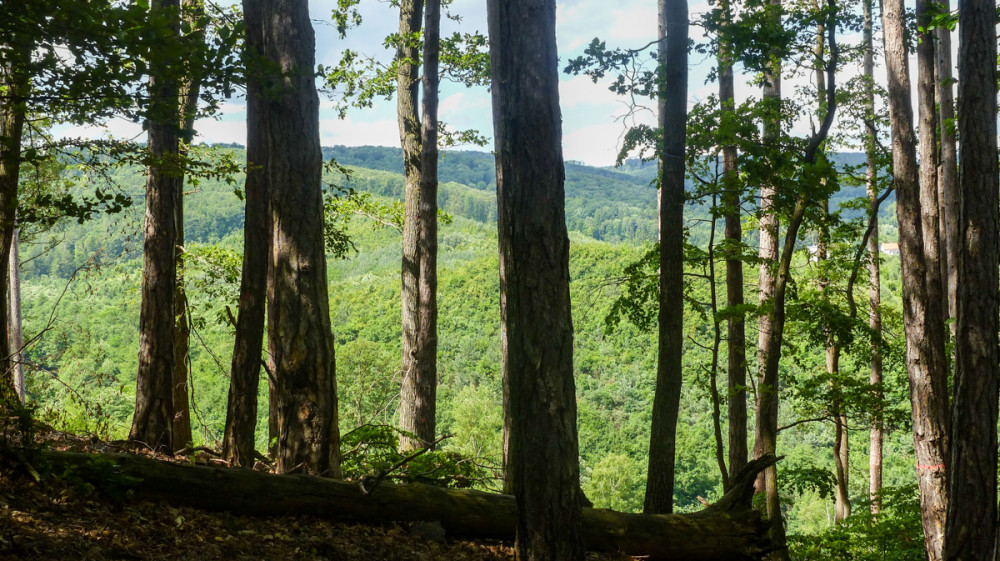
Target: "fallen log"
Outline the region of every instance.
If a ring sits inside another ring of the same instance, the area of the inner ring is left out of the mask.
[[[243,469],[172,463],[127,454],[103,455],[48,451],[42,454],[54,473],[69,473],[100,488],[109,484],[126,489],[136,498],[246,515],[272,516],[289,515],[310,515],[337,521],[370,523],[407,522],[439,522],[449,536],[509,540],[514,539],[516,511],[514,497],[471,490],[448,489],[420,484],[381,484],[368,494],[358,483],[332,480],[305,475],[275,475]],[[646,556],[650,559],[709,560],[759,560],[772,549],[767,536],[767,524],[750,506],[754,474],[777,461],[773,456],[755,460],[736,476],[733,490],[715,504],[702,511],[688,514],[658,515],[627,514],[603,509],[583,508],[583,534],[588,549]]]

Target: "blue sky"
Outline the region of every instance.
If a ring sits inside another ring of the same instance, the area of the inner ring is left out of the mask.
[[[648,109],[627,118],[625,100],[608,91],[606,83],[593,84],[588,77],[561,74],[560,96],[563,118],[564,158],[593,165],[611,165],[615,159],[623,132],[636,123],[654,124],[654,113]],[[561,64],[580,54],[594,37],[599,37],[611,47],[637,47],[645,45],[656,38],[656,2],[652,0],[566,0],[557,2],[557,38]],[[364,25],[350,31],[346,39],[340,39],[329,18],[337,0],[310,0],[310,11],[317,37],[317,64],[336,64],[345,48],[387,60],[392,55],[382,47],[383,38],[398,28],[398,11],[385,0],[361,0]],[[399,146],[394,101],[379,100],[373,109],[353,110],[341,121],[332,109],[334,103],[321,95],[321,135],[323,144]],[[490,95],[484,88],[467,88],[457,84],[442,83],[440,118],[454,130],[474,128],[491,137],[492,124]],[[198,141],[245,143],[245,104],[242,98],[226,101],[221,116],[197,122]],[[450,11],[463,17],[461,23],[443,21],[443,32],[486,30],[486,0],[454,0]],[[716,91],[716,84],[704,81],[715,60],[693,52],[690,61],[689,105],[698,102]],[[139,125],[116,120],[108,125],[107,132],[93,128],[71,130],[66,134],[91,136],[103,134],[131,137],[142,134]],[[737,72],[737,102],[759,94],[758,88],[751,85]],[[803,85],[810,77],[805,73],[786,81],[785,92],[792,92],[797,85]],[[705,0],[691,0],[692,19],[709,8]],[[691,26],[691,38],[697,41],[702,38],[700,27]],[[797,125],[804,134],[808,129],[808,122]],[[217,0],[221,3],[233,3],[233,0]],[[838,77],[842,84],[848,77]],[[850,36],[840,40],[857,40]]]

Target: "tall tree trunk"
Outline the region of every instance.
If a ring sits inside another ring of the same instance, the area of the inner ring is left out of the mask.
[[[190,357],[189,350],[190,324],[183,272],[184,239],[184,193],[181,187],[176,193],[175,211],[177,280],[175,290],[175,323],[174,328],[175,360],[173,380],[173,398],[175,413],[173,426],[175,449],[179,449],[192,442],[188,385]],[[180,131],[182,136],[181,153],[185,157],[194,135],[194,123],[197,112],[201,83],[200,70],[197,64],[192,64],[192,73],[185,77],[180,89]],[[183,21],[190,27],[188,48],[204,49],[204,30],[200,28],[199,20],[204,14],[202,0],[182,0],[181,4]],[[201,59],[199,54],[194,55],[196,61]]]
[[[978,0],[965,0],[959,13],[959,89],[958,124],[962,141],[960,170],[961,210],[959,229],[962,240],[958,263],[955,397],[952,410],[952,445],[948,476],[949,499],[945,537],[945,558],[952,561],[993,559],[997,535],[997,427],[1000,390],[1000,360],[998,282],[1000,222],[997,150],[997,48],[995,26],[995,3]]]
[[[423,85],[419,190],[417,196],[417,294],[415,344],[408,355],[412,361],[404,376],[401,395],[400,416],[401,428],[416,435],[417,439],[403,438],[400,447],[407,449],[431,445],[436,436],[437,336],[437,232],[438,151],[437,144],[440,25],[440,0],[426,0],[423,57]]]
[[[777,367],[770,371],[766,366],[775,347],[780,351],[780,341],[775,325],[776,268],[779,256],[778,245],[779,221],[775,206],[776,186],[767,181],[760,188],[760,223],[758,256],[761,260],[759,271],[759,302],[765,311],[758,316],[758,376],[755,417],[755,435],[753,453],[754,458],[775,453],[777,436],[778,392]],[[764,75],[763,98],[769,113],[763,124],[765,144],[775,140],[780,136],[781,70],[781,61],[776,57]],[[777,471],[775,466],[770,466],[758,476],[757,491],[766,494],[766,512],[772,524],[771,536],[775,543],[784,544],[784,529],[777,486]],[[765,8],[770,11],[770,24],[777,27],[781,25],[781,0],[770,0]],[[779,560],[788,557],[777,551],[772,557]]]
[[[684,230],[683,225],[685,157],[687,112],[688,9],[687,0],[659,0],[659,43],[658,47],[659,71],[658,111],[662,140],[659,156],[660,180],[660,223],[658,347],[657,380],[653,403],[648,472],[643,512],[650,514],[672,513],[673,509],[676,435],[682,384],[683,324],[683,252]]]
[[[747,464],[747,373],[745,319],[744,312],[729,314],[727,322],[727,341],[729,474],[737,473]],[[743,263],[740,249],[743,243],[741,219],[741,190],[738,185],[737,152],[736,145],[727,145],[722,148],[724,181],[723,204],[725,210],[726,268],[727,306],[732,310],[739,310],[744,304],[744,292]],[[724,41],[720,41],[718,60],[720,101],[724,110],[734,111],[735,107],[731,46]],[[731,25],[731,9],[730,0],[722,0],[721,6],[724,29]]]
[[[21,146],[29,92],[28,67],[31,57],[30,42],[25,42],[23,47],[9,50],[12,58],[0,66],[0,85],[5,91],[7,98],[0,106],[0,262],[7,263],[10,258],[11,247],[16,227],[16,214],[21,161]],[[0,324],[0,399],[12,405],[19,399],[11,362],[9,358],[11,353],[7,322],[3,320]],[[6,267],[0,267],[0,294],[6,294],[9,280]],[[6,318],[8,314],[6,298],[0,298],[0,317]]]
[[[945,372],[948,367],[948,361],[945,355],[945,345],[947,338],[945,324],[948,316],[947,287],[942,272],[941,229],[938,181],[937,120],[935,101],[935,64],[934,37],[932,33],[919,31],[930,26],[930,0],[916,0],[916,13],[919,24],[917,34],[918,100],[919,160],[920,204],[928,293],[927,309],[928,317],[928,333],[932,341],[936,341],[932,346],[933,353],[941,355],[933,358]],[[942,386],[947,392],[947,384]]]
[[[835,430],[834,447],[835,479],[835,521],[840,522],[850,516],[851,506],[849,491],[849,436],[846,409],[840,395],[839,369],[841,349],[840,344],[830,326],[826,326],[825,361],[826,369],[831,381],[831,388],[834,398],[831,403]],[[825,44],[826,24],[820,21],[817,25],[816,40],[814,50],[818,108],[817,114],[824,115],[827,109],[826,102],[825,58],[826,54]],[[820,202],[821,220],[817,251],[817,256],[820,266],[819,285],[824,299],[829,300],[829,279],[823,269],[823,264],[828,258],[828,247],[830,239],[829,223],[829,200],[825,199]],[[814,0],[813,7],[818,14],[821,8],[818,0]]]
[[[865,141],[866,163],[866,192],[874,225],[868,241],[869,301],[869,324],[872,340],[871,349],[872,353],[870,383],[876,390],[876,397],[881,404],[882,362],[880,295],[880,263],[878,221],[878,196],[876,182],[875,143],[877,136],[875,117],[874,80],[873,75],[874,59],[872,0],[863,0],[864,19],[863,24],[864,47],[863,70],[865,78],[866,136]],[[880,512],[880,496],[882,484],[883,433],[881,407],[870,429],[869,476],[869,494],[873,515]]]
[[[266,102],[262,86],[263,70],[260,60],[263,55],[264,25],[261,2],[251,0],[244,3],[244,15],[246,26],[246,49],[258,63],[248,69],[247,121],[247,166],[244,190],[245,199],[244,247],[240,289],[223,446],[223,457],[236,466],[251,467],[254,462],[254,448],[265,319],[265,310],[271,231],[269,204],[269,184],[265,167],[267,156],[271,152],[265,118]]]
[[[516,550],[519,561],[583,560],[584,552],[581,530],[581,502],[575,388],[573,374],[573,334],[569,286],[569,241],[565,224],[561,118],[559,103],[554,0],[488,0],[488,10],[498,195],[498,229],[501,293],[502,370],[509,428],[506,467],[513,488],[518,512]]]
[[[14,383],[18,398],[23,405],[25,401],[25,375],[22,350],[23,343],[20,273],[19,268],[19,239],[20,229],[15,227],[12,238],[8,268],[9,288],[9,306],[8,310],[9,320],[10,346],[12,357],[12,363]]]
[[[402,379],[400,421],[402,428],[415,433],[415,411],[410,412],[417,398],[417,380],[421,378],[422,359],[419,337],[421,248],[420,244],[421,164],[421,122],[419,114],[419,41],[423,12],[423,0],[401,0],[397,52],[397,116],[404,163],[404,217],[401,279],[402,359],[401,365]],[[403,450],[421,447],[423,438],[402,437],[400,445]],[[435,439],[433,432],[426,441],[431,442]]]
[[[274,353],[278,406],[277,469],[281,473],[302,472],[340,478],[340,459],[334,345],[330,324],[326,258],[323,238],[322,163],[318,117],[319,105],[314,76],[315,39],[306,0],[264,1],[260,8],[253,6],[258,0],[247,0],[253,9],[263,9],[262,42],[264,60],[282,74],[268,80],[260,119],[267,149],[264,166],[270,196],[272,293],[268,300],[268,333]]]
[[[140,337],[135,412],[128,439],[158,449],[173,451],[173,421],[175,413],[173,402],[174,344],[174,289],[176,281],[175,245],[176,235],[174,205],[183,180],[179,167],[178,92],[176,56],[169,56],[169,48],[163,48],[150,62],[150,83],[151,101],[148,113],[148,148],[153,162],[147,169],[143,275],[139,331]],[[179,31],[179,0],[151,0],[149,14],[169,19],[173,38],[177,38]]]
[[[956,128],[954,106],[952,59],[951,50],[951,32],[947,26],[942,25],[935,28],[935,76],[940,148],[938,191],[939,195],[940,211],[943,282],[947,282],[947,307],[948,317],[954,319],[956,314],[956,301],[958,258],[960,239],[958,228],[959,221],[958,170]],[[938,1],[939,7],[945,13],[950,12],[949,0]]]
[[[901,0],[884,0],[882,13],[890,111],[893,163],[893,180],[897,196],[897,216],[902,274],[903,318],[907,350],[907,367],[910,385],[914,438],[925,545],[929,561],[939,561],[942,557],[943,533],[947,502],[945,479],[948,444],[948,408],[947,375],[943,362],[943,342],[935,332],[934,325],[939,318],[932,318],[929,313],[930,296],[922,231],[920,190],[910,94],[910,82],[905,40],[903,4]]]

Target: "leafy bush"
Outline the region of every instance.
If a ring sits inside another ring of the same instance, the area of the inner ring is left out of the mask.
[[[920,514],[919,495],[915,484],[900,487],[884,488],[881,495],[882,510],[877,516],[872,514],[869,502],[860,502],[854,506],[854,514],[825,532],[811,535],[791,535],[788,539],[792,559],[798,561],[825,561],[833,559],[849,559],[855,561],[926,561]]]

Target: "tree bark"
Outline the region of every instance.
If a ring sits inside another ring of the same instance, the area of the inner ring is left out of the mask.
[[[143,272],[139,333],[140,337],[135,410],[129,439],[146,445],[154,449],[172,452],[174,446],[173,423],[175,412],[173,401],[174,347],[174,293],[176,281],[175,245],[176,239],[175,202],[183,180],[179,165],[178,102],[178,85],[176,75],[176,56],[170,56],[166,47],[150,60],[150,90],[152,97],[148,113],[148,149],[154,161],[147,169]],[[152,0],[149,13],[169,18],[173,40],[179,36],[179,0]]]
[[[874,59],[872,0],[863,0],[863,35],[864,39],[863,70],[865,78],[866,136],[865,142],[866,160],[866,192],[870,207],[870,213],[875,225],[868,239],[869,303],[869,326],[872,338],[871,349],[872,353],[870,383],[875,389],[877,399],[881,404],[882,358],[880,295],[880,257],[878,223],[878,196],[876,182],[875,143],[877,136],[875,117],[874,80],[873,75]],[[882,485],[883,431],[881,410],[870,428],[869,475],[869,495],[873,515],[880,512],[880,496]]]
[[[919,23],[917,32],[918,102],[919,158],[920,206],[928,291],[927,311],[928,316],[928,333],[933,341],[941,340],[932,346],[934,353],[941,353],[933,358],[943,371],[948,371],[948,361],[945,355],[945,346],[947,339],[945,324],[948,317],[947,285],[943,275],[940,210],[938,180],[938,164],[937,139],[938,127],[935,100],[935,66],[934,37],[932,33],[919,31],[930,26],[930,0],[916,0],[916,16]]]
[[[686,131],[687,120],[688,12],[687,0],[659,0],[659,41],[658,49],[660,79],[658,95],[659,126],[662,132],[659,160],[661,174],[660,187],[660,224],[658,346],[657,380],[653,403],[648,472],[644,505],[644,512],[648,514],[672,513],[673,509],[676,433],[683,376],[682,367],[683,343],[683,287],[684,257],[683,252],[684,230],[683,222]]]
[[[22,350],[23,343],[21,295],[19,248],[20,229],[16,227],[13,232],[8,268],[9,288],[9,308],[10,350],[12,357],[13,378],[17,396],[21,403],[25,403],[25,375]]]
[[[437,522],[453,537],[511,540],[515,535],[517,524],[516,498],[472,490],[449,489],[418,484],[397,485],[384,483],[367,492],[358,483],[328,480],[305,475],[279,476],[254,471],[163,462],[134,455],[99,456],[114,463],[116,475],[135,498],[254,516],[315,516],[342,522],[381,524],[392,522]],[[587,549],[622,553],[656,560],[723,561],[762,559],[771,546],[766,537],[766,526],[749,506],[754,473],[743,472],[740,484],[713,506],[696,513],[661,515],[626,514],[604,509],[583,508],[582,521]],[[107,470],[95,470],[92,455],[69,452],[44,452],[44,458],[61,471],[71,467],[82,480],[107,483]],[[773,457],[755,461],[750,468],[774,461]]]
[[[740,471],[747,462],[747,375],[745,317],[742,311],[738,313],[730,313],[727,323],[727,344],[729,473],[733,474]],[[743,239],[741,220],[741,191],[738,185],[737,150],[735,145],[727,145],[722,148],[724,181],[723,204],[725,210],[726,270],[727,305],[731,310],[740,309],[744,304],[744,291],[743,262],[741,258]],[[734,111],[735,105],[731,46],[720,39],[718,60],[720,101],[724,110]],[[724,29],[731,25],[731,6],[729,0],[722,0],[720,5],[722,13],[722,25]]]
[[[266,99],[260,116],[268,150],[263,162],[270,196],[272,290],[268,300],[268,332],[274,353],[278,413],[277,470],[283,473],[302,471],[336,478],[340,476],[340,459],[334,345],[330,322],[325,249],[323,238],[322,163],[318,115],[319,105],[314,76],[315,39],[306,0],[289,0],[281,2],[262,2],[263,59],[282,74],[266,81]]]
[[[423,0],[400,0],[399,41],[397,48],[397,116],[404,163],[404,215],[401,281],[402,358],[401,367],[402,377],[400,423],[403,429],[417,434],[417,405],[419,380],[427,380],[421,371],[424,366],[419,336],[420,326],[420,294],[421,254],[420,236],[421,174],[421,123],[419,111],[419,36],[423,15]],[[418,434],[416,439],[401,437],[400,447],[405,450],[422,447],[424,441],[434,442],[433,429],[426,439]]]
[[[264,333],[271,226],[269,207],[269,183],[265,166],[270,149],[264,114],[266,110],[261,62],[263,55],[263,15],[261,2],[252,0],[244,3],[244,16],[246,24],[246,48],[258,65],[250,64],[247,100],[247,165],[244,189],[245,200],[244,247],[240,289],[223,446],[223,457],[234,465],[249,467],[253,466],[260,374]]]
[[[525,561],[582,560],[584,553],[580,525],[581,502],[575,388],[573,374],[573,337],[569,285],[569,241],[565,224],[561,118],[559,103],[554,0],[488,0],[488,8],[498,201],[498,228],[501,298],[502,371],[509,432],[506,467],[514,492],[518,511],[516,548],[518,559]]]
[[[775,206],[776,186],[767,181],[760,187],[760,225],[758,254],[761,261],[759,269],[759,301],[762,311],[758,317],[758,377],[755,418],[754,457],[776,453],[778,404],[777,357],[771,357],[775,349],[780,353],[780,326],[774,325],[778,319],[776,298],[777,286],[776,270],[779,256],[778,247],[779,221]],[[770,113],[763,123],[765,144],[774,141],[780,136],[781,63],[775,55],[775,60],[765,72],[763,94],[763,99]],[[772,466],[758,475],[757,490],[766,494],[765,511],[771,522],[771,537],[776,543],[784,544],[784,524],[781,513],[777,485],[776,467]],[[770,0],[764,8],[771,11],[770,24],[777,27],[781,25],[781,0]],[[788,556],[777,551],[773,558],[780,561]],[[776,366],[770,369],[766,366],[769,360],[774,360]]]
[[[941,318],[931,318],[928,307],[930,298],[922,228],[920,191],[910,96],[910,81],[906,53],[903,6],[901,0],[886,0],[883,4],[883,26],[890,112],[893,162],[893,180],[897,196],[897,216],[902,274],[903,318],[907,349],[907,367],[910,385],[914,438],[925,545],[929,561],[939,561],[942,557],[942,543],[947,501],[945,479],[948,444],[948,407],[947,376],[943,362],[943,342],[935,332],[934,323]]]
[[[175,323],[174,327],[175,363],[172,387],[175,412],[173,427],[175,451],[192,442],[188,383],[190,362],[189,351],[190,326],[183,270],[184,248],[184,197],[183,182],[176,193],[175,210],[176,244],[175,254],[177,273],[175,292]],[[194,123],[197,112],[201,82],[200,69],[193,63],[191,73],[184,79],[180,89],[180,132],[182,136],[181,153],[185,158],[194,135]],[[181,0],[182,19],[190,26],[187,46],[193,50],[195,62],[201,59],[200,50],[204,48],[204,30],[199,27],[199,19],[204,13],[201,0]]]
[[[0,106],[0,262],[8,263],[16,224],[16,213],[21,161],[21,146],[30,88],[28,69],[31,59],[30,42],[25,41],[25,46],[17,49],[10,49],[11,59],[0,66],[0,87],[5,88],[7,98]],[[0,323],[0,398],[12,405],[17,402],[18,396],[10,357],[11,353],[7,321]],[[6,294],[9,284],[7,267],[0,267],[0,294]],[[6,298],[0,298],[0,317],[6,318],[8,314]]]
[[[940,148],[938,188],[940,208],[940,212],[943,282],[947,283],[947,307],[948,317],[954,319],[956,314],[956,301],[958,258],[960,239],[958,231],[959,212],[958,165],[956,143],[955,101],[953,91],[953,79],[951,45],[951,32],[947,26],[942,25],[935,28],[935,76]],[[937,2],[944,14],[950,11],[949,0]]]
[[[401,438],[401,448],[408,449],[429,446],[436,440],[437,332],[437,226],[438,157],[437,136],[440,32],[440,0],[426,0],[424,26],[422,117],[420,146],[419,187],[417,195],[417,246],[418,266],[415,344],[408,355],[412,361],[403,378],[400,409],[400,424],[402,429],[416,435],[417,439]]]
[[[962,144],[960,175],[961,200],[959,268],[958,272],[955,395],[952,411],[951,458],[948,475],[949,498],[945,536],[945,558],[951,561],[993,559],[997,533],[997,426],[1000,391],[1000,342],[998,338],[1000,310],[998,272],[1000,265],[1000,206],[997,153],[997,49],[995,27],[995,3],[982,1],[965,0],[959,14],[959,92],[958,121]]]

